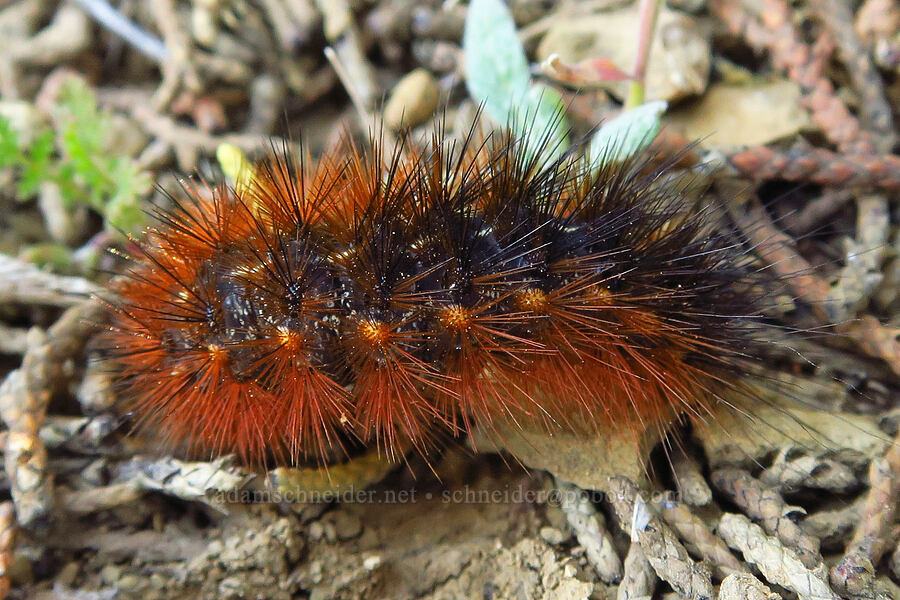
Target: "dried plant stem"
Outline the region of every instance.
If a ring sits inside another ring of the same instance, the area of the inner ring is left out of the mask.
[[[633,541],[639,543],[647,559],[659,577],[670,584],[681,597],[699,599],[713,597],[713,589],[711,576],[707,567],[692,560],[687,551],[670,528],[657,517],[649,514],[647,506],[640,497],[637,485],[628,478],[616,476],[609,479],[608,488],[608,498],[614,509],[620,525],[625,531],[630,533]]]
[[[14,552],[16,540],[16,527],[15,510],[12,502],[7,501],[0,504],[0,600],[4,599],[8,596],[11,586],[9,576],[9,570],[14,558]]]
[[[617,592],[617,600],[634,600],[652,597],[656,587],[658,579],[653,569],[639,543],[632,542],[625,559],[623,578]]]
[[[344,0],[318,0],[318,4],[324,15],[324,24],[326,35],[331,45],[324,50],[325,55],[351,99],[363,128],[369,128],[370,136],[388,135],[386,130],[382,125],[380,117],[374,109],[378,93],[373,69],[366,57],[360,41],[360,34],[352,18],[352,14],[348,5]],[[385,141],[392,147],[393,138]]]
[[[704,506],[712,502],[712,493],[697,462],[682,449],[674,452],[671,458],[672,467],[680,500],[686,504],[693,506]]]
[[[560,493],[561,507],[580,545],[585,548],[588,561],[597,573],[601,580],[607,583],[615,583],[621,580],[623,567],[622,562],[615,550],[611,536],[606,529],[604,516],[597,512],[586,493],[575,485],[556,479],[556,486]]]
[[[198,94],[203,87],[195,65],[191,61],[191,40],[185,28],[181,25],[175,0],[157,0],[148,4],[158,29],[162,33],[167,52],[162,66],[163,78],[154,96],[154,106],[160,109],[169,105],[183,87]]]
[[[687,544],[692,544],[703,557],[709,560],[721,577],[736,573],[746,573],[745,569],[729,550],[722,540],[714,535],[703,521],[693,513],[687,505],[670,499],[662,499],[656,505],[662,517],[679,535]]]
[[[872,188],[890,191],[900,190],[900,157],[890,154],[836,153],[823,148],[796,147],[783,151],[763,146],[759,146],[741,151],[728,157],[728,162],[743,175],[762,181],[774,179],[809,182],[825,186]]]
[[[662,0],[641,0],[639,16],[638,48],[633,73],[633,80],[629,89],[629,94],[625,104],[625,110],[641,105],[645,100],[646,82],[646,74],[650,51],[653,42],[656,23]]]
[[[765,585],[749,573],[735,573],[726,577],[721,584],[718,597],[719,600],[781,600],[781,596],[773,592]]]
[[[104,0],[74,0],[80,6],[102,25],[126,41],[148,57],[159,63],[164,63],[167,59],[167,53],[165,45],[162,41],[141,28]]]
[[[35,265],[0,253],[0,281],[4,282],[0,289],[0,303],[10,303],[44,305],[66,307],[81,304],[92,294],[98,293],[101,289],[88,280],[78,277],[61,276],[42,270]]]
[[[797,593],[800,600],[838,600],[838,596],[831,590],[826,580],[819,571],[807,568],[792,549],[782,544],[779,540],[767,536],[761,527],[752,523],[748,518],[742,515],[727,513],[721,517],[717,531],[729,546],[741,552],[747,561],[756,565],[767,580]]]
[[[879,152],[890,152],[896,138],[891,107],[886,97],[882,78],[875,66],[870,54],[863,46],[853,27],[854,18],[850,4],[845,0],[812,0],[811,4],[837,43],[839,54],[847,69],[848,74],[861,99],[859,110],[862,119],[873,136]]]
[[[10,481],[12,495],[19,523],[26,528],[39,529],[46,524],[53,499],[52,482],[46,475],[46,449],[38,434],[43,423],[51,394],[64,379],[64,363],[82,350],[89,333],[100,316],[100,303],[91,301],[69,308],[46,334],[35,328],[29,336],[29,348],[23,359],[22,366],[9,374],[0,386],[0,415],[8,428],[5,449],[5,468]]]
[[[861,518],[842,560],[830,570],[831,583],[843,594],[853,597],[868,596],[873,586],[875,574],[873,567],[890,548],[893,521],[897,510],[898,496],[900,496],[900,440],[895,440],[884,456],[875,458],[870,465],[869,474],[870,489],[862,509]]]
[[[760,202],[744,184],[721,180],[716,183],[720,197],[732,199],[730,214],[737,225],[753,246],[755,252],[786,280],[798,297],[809,303],[816,315],[822,322],[829,323],[836,321],[838,316],[832,314],[833,309],[828,302],[830,288],[827,283],[814,273],[811,265],[797,253],[793,246],[793,239],[776,227]]]
[[[767,488],[749,473],[741,469],[725,468],[712,472],[711,479],[714,486],[727,495],[744,510],[747,515],[759,522],[768,534],[776,536],[783,544],[792,548],[806,567],[814,568],[824,562],[819,552],[819,541],[806,533],[790,518],[791,513],[797,512],[795,508],[788,505],[777,491]]]

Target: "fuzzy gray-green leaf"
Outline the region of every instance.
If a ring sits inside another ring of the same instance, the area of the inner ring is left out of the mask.
[[[470,95],[475,101],[483,103],[486,112],[500,123],[508,122],[513,105],[528,92],[530,76],[525,52],[516,34],[515,24],[509,11],[501,0],[473,0],[469,5],[464,34],[463,45],[465,52],[466,82]]]
[[[591,163],[596,169],[608,163],[622,161],[638,152],[650,144],[659,132],[661,116],[669,105],[664,101],[651,101],[626,111],[601,126],[591,140],[589,155]]]

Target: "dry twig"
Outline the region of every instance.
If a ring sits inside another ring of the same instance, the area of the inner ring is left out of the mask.
[[[761,582],[748,573],[733,573],[725,578],[720,585],[718,600],[781,600],[781,596],[773,592]]]
[[[11,303],[68,307],[81,304],[90,296],[99,292],[100,288],[88,280],[78,277],[61,276],[42,270],[35,265],[0,253],[0,281],[5,282],[0,288],[0,304]]]
[[[890,548],[892,527],[900,493],[900,438],[890,447],[884,456],[875,458],[870,465],[869,474],[870,488],[863,507],[860,521],[841,562],[834,566],[830,572],[832,584],[843,594],[853,597],[872,597],[874,581],[874,566]]]
[[[785,151],[780,151],[764,146],[760,146],[744,150],[728,157],[729,163],[742,174],[759,181],[778,179],[790,181],[805,181],[825,186],[873,188],[888,191],[900,191],[900,157],[890,154],[835,153],[826,149],[798,147]]]
[[[844,263],[829,294],[830,301],[842,307],[842,315],[854,316],[869,304],[870,297],[884,279],[882,266],[889,242],[890,218],[887,198],[881,194],[857,194],[857,224],[855,237],[843,239],[845,256]]]
[[[707,567],[692,560],[687,551],[668,526],[657,517],[650,514],[648,508],[640,496],[638,486],[625,477],[617,476],[609,479],[608,498],[614,509],[620,525],[625,531],[631,534],[632,540],[639,543],[647,559],[659,577],[670,584],[684,598],[707,599],[714,595],[710,574]]]
[[[6,599],[11,587],[9,576],[9,570],[13,562],[16,537],[16,529],[15,510],[12,502],[6,502],[0,503],[0,600]]]
[[[5,354],[23,354],[27,349],[27,340],[28,330],[23,328],[18,328],[0,324],[0,353]]]
[[[658,579],[638,542],[632,542],[625,559],[624,563],[622,580],[617,591],[617,600],[636,600],[652,597],[656,587]]]
[[[863,506],[864,498],[859,498],[850,504],[834,510],[825,510],[813,513],[802,521],[801,528],[810,535],[823,541],[823,545],[827,543],[832,545],[846,540],[850,535],[859,521]]]
[[[756,253],[774,269],[791,287],[797,296],[809,304],[822,322],[831,323],[838,319],[828,301],[830,289],[827,283],[814,273],[811,265],[796,252],[792,239],[777,228],[758,199],[741,184],[733,185],[729,182],[720,180],[717,184],[719,195],[724,198],[730,198],[732,208],[730,214],[742,232],[752,244]]]
[[[688,506],[669,498],[663,498],[657,504],[660,513],[664,520],[678,533],[682,540],[691,545],[706,559],[710,561],[721,577],[736,573],[743,573],[747,571],[734,556],[720,538],[716,537],[702,520],[692,512]]]
[[[671,464],[677,489],[679,494],[679,499],[686,504],[693,506],[705,506],[712,501],[712,493],[700,468],[696,461],[683,450],[673,452],[671,459]]]
[[[847,69],[848,74],[861,100],[859,111],[861,118],[873,135],[875,144],[879,152],[890,152],[896,139],[892,111],[885,94],[883,81],[872,60],[869,53],[863,46],[853,27],[853,16],[849,2],[842,0],[812,0],[811,6],[830,32],[837,44],[839,54]]]
[[[11,490],[19,523],[26,528],[41,528],[49,519],[52,500],[52,482],[46,474],[46,450],[38,434],[44,420],[51,394],[65,379],[64,364],[81,352],[90,333],[100,316],[98,302],[84,302],[67,310],[46,334],[35,329],[20,368],[10,373],[0,387],[0,413],[9,430],[6,438],[5,467],[11,483]]]
[[[145,55],[159,63],[164,63],[167,55],[165,46],[162,41],[142,29],[111,5],[105,0],[74,0],[79,5],[101,24],[136,48]]]
[[[824,562],[819,552],[819,541],[805,533],[789,516],[802,510],[787,504],[778,492],[764,486],[748,472],[742,469],[726,468],[712,472],[711,479],[715,487],[726,494],[752,518],[760,522],[767,533],[774,535],[783,543],[793,549],[806,567],[814,568]]]
[[[838,596],[831,590],[824,576],[817,570],[811,570],[806,567],[792,548],[784,546],[780,541],[765,534],[762,528],[754,524],[745,516],[726,512],[721,518],[716,532],[733,548],[741,552],[746,560],[756,565],[765,577],[771,582],[796,592],[801,600],[838,600]]]
[[[786,215],[784,219],[787,229],[798,237],[810,233],[838,211],[856,196],[854,191],[846,189],[825,189],[821,195],[805,204],[797,213]]]
[[[183,88],[198,95],[203,89],[196,67],[191,60],[191,41],[180,21],[178,11],[174,0],[159,0],[148,4],[158,29],[162,34],[166,49],[165,59],[162,65],[163,79],[155,95],[153,105],[160,109],[169,105]]]
[[[612,539],[605,526],[605,519],[592,505],[587,493],[571,483],[556,479],[556,486],[559,492],[561,508],[580,545],[585,548],[588,561],[597,573],[601,580],[607,583],[616,583],[622,579],[623,571],[622,562],[615,550]]]
[[[895,374],[900,375],[900,328],[896,328],[882,325],[876,318],[869,315],[863,315],[856,320],[843,323],[836,327],[838,332],[849,337],[855,341],[859,349],[872,356],[885,360]]]
[[[777,457],[773,464],[760,474],[759,479],[764,485],[782,492],[790,492],[803,488],[824,489],[840,492],[845,492],[857,485],[858,481],[852,468],[836,460],[814,455],[802,455],[795,458],[787,458],[788,451],[783,450]]]

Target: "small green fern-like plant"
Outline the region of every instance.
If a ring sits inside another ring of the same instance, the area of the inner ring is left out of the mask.
[[[142,171],[130,156],[112,154],[109,149],[110,114],[99,108],[94,94],[84,81],[73,78],[64,83],[53,111],[53,124],[42,125],[27,143],[23,142],[19,133],[8,120],[0,116],[0,169],[11,168],[15,170],[15,196],[24,201],[36,196],[43,182],[52,182],[58,186],[63,199],[70,206],[87,205],[103,217],[107,230],[127,234],[136,233],[144,225],[145,217],[138,200],[149,191],[152,182],[148,173]]]

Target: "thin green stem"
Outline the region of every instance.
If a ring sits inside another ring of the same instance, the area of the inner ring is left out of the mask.
[[[639,11],[638,49],[633,72],[633,78],[625,105],[626,110],[643,104],[645,97],[645,81],[650,49],[652,45],[658,13],[663,0],[641,0]]]

